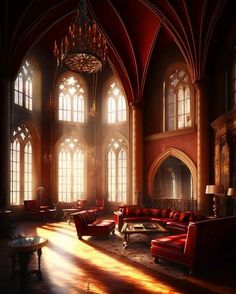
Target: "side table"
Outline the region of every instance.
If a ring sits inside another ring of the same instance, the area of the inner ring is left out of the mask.
[[[41,262],[42,248],[49,242],[46,238],[38,236],[32,236],[26,237],[18,236],[17,238],[12,240],[8,243],[10,248],[12,260],[12,276],[19,275],[20,279],[20,285],[21,291],[25,287],[27,280],[28,274],[36,274],[39,279],[42,279],[41,266]],[[38,268],[35,270],[28,271],[28,265],[32,256],[37,251],[38,261]]]

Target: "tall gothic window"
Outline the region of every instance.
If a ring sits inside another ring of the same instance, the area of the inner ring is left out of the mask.
[[[87,94],[86,90],[81,80],[78,75],[71,75],[63,78],[61,83],[59,85],[58,108],[58,119],[61,121],[84,123],[85,119],[85,98]]]
[[[116,82],[112,82],[107,92],[107,107],[108,123],[126,122],[127,120],[127,110],[125,97],[119,83]]]
[[[127,169],[127,147],[123,139],[115,137],[117,138],[112,138],[110,142],[107,147],[108,147],[107,152],[107,163],[108,185],[108,200],[115,202],[127,202],[127,174],[128,176]]]
[[[14,103],[29,110],[32,111],[33,107],[33,71],[28,61],[25,61],[20,70],[15,81],[14,90]]]
[[[172,70],[165,81],[163,85],[164,94],[165,116],[165,130],[168,131],[190,127],[192,126],[192,120],[191,99],[192,88],[189,76],[187,72],[184,68],[179,67]]]
[[[13,132],[11,143],[10,158],[10,205],[18,205],[23,203],[23,200],[28,200],[32,199],[32,137],[29,130],[26,125],[22,124],[16,128]]]
[[[79,139],[71,136],[64,139],[60,144],[58,152],[58,201],[65,202],[71,202],[75,201],[84,197],[84,183],[85,163],[85,159],[84,148],[79,141]]]

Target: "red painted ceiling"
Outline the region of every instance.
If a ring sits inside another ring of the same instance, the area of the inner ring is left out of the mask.
[[[143,99],[143,94],[145,83],[154,46],[167,46],[171,42],[175,42],[182,54],[192,75],[192,79],[201,79],[205,71],[206,61],[219,20],[229,13],[235,10],[235,0],[87,0],[89,9],[100,29],[106,37],[108,42],[108,61],[122,80],[130,103],[135,103]],[[35,45],[40,45],[44,54],[52,55],[54,39],[60,40],[64,34],[78,5],[78,0],[49,0],[45,1],[39,0],[9,0],[0,2],[0,23],[1,27],[0,52],[1,63],[7,67],[18,68],[27,52]],[[230,19],[235,21],[235,16]],[[229,18],[225,22],[229,22]]]

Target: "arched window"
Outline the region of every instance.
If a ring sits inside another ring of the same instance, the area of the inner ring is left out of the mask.
[[[79,139],[72,136],[67,137],[60,143],[58,151],[58,201],[65,202],[71,202],[75,201],[84,197],[84,183],[85,163],[85,159],[84,146],[80,143]]]
[[[17,205],[22,204],[23,200],[28,200],[32,199],[32,158],[33,154],[32,149],[32,137],[29,130],[26,125],[22,124],[16,128],[13,132],[11,143],[10,158],[10,205]]]
[[[191,107],[192,103],[191,104],[192,96],[191,98],[192,92],[192,88],[189,76],[186,70],[182,67],[177,67],[171,70],[163,84],[164,95],[165,115],[165,131],[168,131],[190,127],[192,126],[192,111]]]
[[[14,103],[25,108],[31,111],[32,111],[33,107],[33,71],[28,61],[25,61],[20,70],[15,81],[14,88]]]
[[[115,202],[127,202],[127,174],[128,176],[127,167],[127,147],[125,142],[123,139],[116,137],[117,138],[112,138],[110,142],[107,147],[107,164],[108,186],[108,200]]]
[[[87,97],[87,92],[83,83],[79,76],[75,74],[71,75],[64,77],[58,87],[58,119],[61,121],[66,121],[73,122],[84,123],[85,119],[85,97]]]
[[[106,95],[107,99],[107,119],[108,123],[126,122],[127,120],[127,109],[125,97],[121,88],[118,82],[112,82],[109,87]]]

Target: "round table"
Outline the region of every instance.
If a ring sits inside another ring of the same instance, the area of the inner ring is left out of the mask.
[[[42,278],[41,267],[41,262],[42,248],[49,242],[46,238],[38,236],[18,236],[17,238],[12,240],[8,243],[11,251],[12,261],[12,275],[19,275],[20,279],[20,287],[24,289],[27,279],[29,273],[37,275],[40,280]],[[28,265],[30,261],[31,257],[37,251],[38,261],[38,268],[35,270],[28,271]]]

